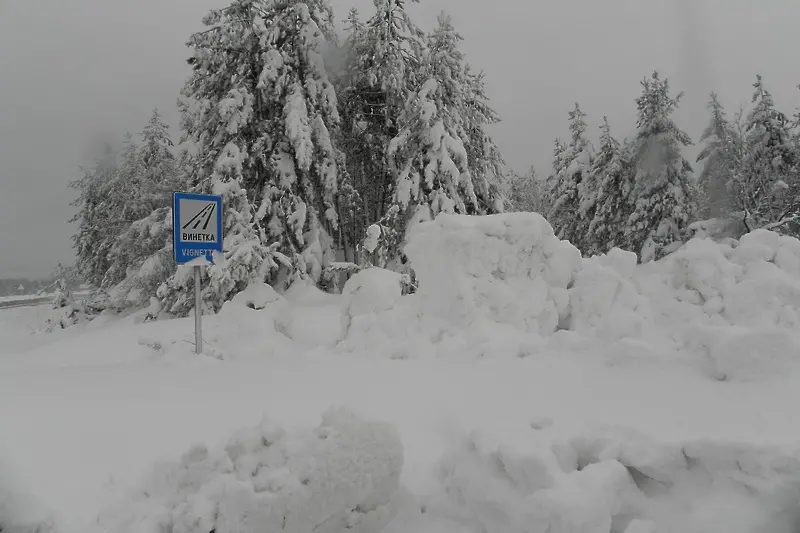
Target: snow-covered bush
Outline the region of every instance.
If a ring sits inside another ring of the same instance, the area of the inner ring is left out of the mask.
[[[76,324],[90,319],[90,315],[84,302],[76,300],[66,281],[63,278],[58,280],[54,284],[56,288],[52,305],[53,310],[51,314],[45,321],[45,331],[51,332],[57,329],[64,329]]]
[[[98,530],[121,533],[157,533],[168,530],[174,533],[210,532],[227,533],[256,533],[278,531],[289,533],[339,533],[343,531],[369,533],[380,531],[393,516],[404,452],[396,430],[388,424],[363,421],[347,410],[335,409],[325,413],[319,426],[312,430],[289,433],[267,422],[236,432],[223,450],[209,450],[203,445],[195,445],[177,461],[157,465],[147,482],[127,500],[104,511],[98,519]]]

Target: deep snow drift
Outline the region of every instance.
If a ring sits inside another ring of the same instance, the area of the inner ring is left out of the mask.
[[[638,266],[634,255],[617,249],[605,256],[584,259],[536,214],[510,214],[486,217],[443,216],[415,227],[406,250],[419,280],[418,293],[402,297],[399,275],[373,268],[352,276],[340,297],[297,285],[281,296],[266,286],[253,286],[204,322],[207,358],[192,356],[192,319],[139,324],[140,317],[100,318],[87,325],[23,339],[18,330],[31,317],[0,310],[0,325],[10,323],[16,339],[0,358],[0,495],[0,521],[75,533],[90,530],[151,533],[158,524],[172,524],[174,531],[257,532],[276,519],[289,530],[450,533],[790,532],[800,529],[800,364],[800,241],[760,231],[723,245],[698,238],[662,261]],[[347,405],[358,415],[328,408]],[[265,415],[271,425],[252,426]],[[258,525],[246,521],[259,513]]]
[[[394,516],[393,502],[398,489],[403,460],[402,444],[394,429],[386,424],[363,422],[349,412],[339,410],[326,412],[321,423],[314,431],[290,434],[264,420],[259,426],[237,432],[221,452],[211,452],[203,445],[197,445],[185,453],[179,462],[160,464],[141,488],[101,515],[98,522],[98,531],[136,531],[142,533],[212,531],[269,531],[335,533],[345,530],[365,533],[382,529]]]

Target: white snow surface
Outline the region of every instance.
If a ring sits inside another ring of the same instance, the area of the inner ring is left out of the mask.
[[[151,533],[171,523],[173,532],[323,531],[377,533],[787,533],[800,530],[800,319],[800,241],[761,230],[722,244],[696,238],[663,260],[637,266],[634,255],[620,250],[584,260],[536,214],[512,214],[480,217],[442,215],[413,229],[406,251],[419,281],[418,293],[401,297],[398,275],[372,267],[351,277],[340,297],[298,284],[281,296],[267,286],[253,286],[213,316],[204,317],[205,356],[193,355],[192,318],[142,323],[138,315],[99,318],[52,334],[41,333],[37,308],[0,309],[0,525],[7,531]]]

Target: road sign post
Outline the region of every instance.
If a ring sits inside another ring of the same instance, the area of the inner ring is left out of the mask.
[[[202,298],[201,297],[201,267],[195,264],[194,269],[195,299],[195,308],[194,312],[195,316],[195,351],[198,355],[202,353],[202,329],[201,318],[202,314],[201,309]]]
[[[196,261],[201,257],[206,259],[207,263],[214,263],[214,252],[223,253],[223,235],[222,198],[218,196],[203,195],[175,192],[173,196],[173,237],[174,257],[177,264],[182,265]],[[202,353],[202,331],[201,265],[195,263],[194,268],[195,308],[195,350],[198,354]]]

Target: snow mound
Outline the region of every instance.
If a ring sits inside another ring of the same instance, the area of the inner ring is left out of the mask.
[[[641,295],[633,280],[637,265],[636,254],[615,248],[606,255],[598,256],[585,260],[582,270],[577,273],[574,283],[570,290],[570,311],[569,330],[578,332],[608,341],[614,341],[629,337],[640,337],[647,331],[652,331],[653,319],[648,300]]]
[[[224,305],[218,314],[204,319],[204,336],[214,340],[214,344],[224,347],[223,351],[226,358],[255,358],[282,353],[290,353],[292,349],[291,340],[285,335],[292,327],[293,317],[291,305],[270,286],[261,282],[249,286]],[[250,342],[241,342],[246,338]]]
[[[288,303],[269,285],[265,283],[252,283],[244,290],[236,294],[229,305],[246,307],[256,310],[261,310],[269,306],[278,305],[288,308]]]
[[[682,306],[680,312],[686,320],[702,319],[712,325],[730,325],[757,328],[780,326],[794,329],[800,325],[800,241],[765,230],[759,230],[746,235],[738,242],[717,243],[704,239],[694,239],[656,266],[671,286],[675,300],[688,304],[703,313],[688,311],[689,306]]]
[[[509,325],[521,331],[548,334],[556,330],[560,319],[567,314],[569,298],[567,288],[581,267],[581,253],[568,242],[559,240],[546,220],[536,213],[510,213],[487,216],[439,215],[435,220],[419,224],[412,229],[405,250],[419,282],[417,293],[423,311],[426,315],[439,318],[463,328],[468,328],[477,322],[489,322]]]
[[[355,327],[364,330],[370,330],[375,321],[376,314],[390,310],[396,306],[402,295],[402,275],[385,269],[373,267],[361,271],[352,276],[346,283],[343,289],[340,306],[343,335],[346,336],[351,326],[355,321]]]
[[[454,354],[463,357],[481,357],[487,354],[513,356],[526,355],[537,350],[542,338],[553,333],[569,312],[569,286],[582,265],[581,253],[568,242],[557,239],[546,220],[536,213],[512,213],[503,215],[473,216],[440,214],[435,220],[419,223],[411,229],[405,251],[418,281],[417,293],[399,297],[393,275],[377,271],[367,274],[370,279],[356,279],[349,290],[355,291],[362,283],[375,287],[375,302],[366,296],[358,296],[365,313],[353,308],[353,296],[346,295],[342,321],[349,327],[339,348],[349,351],[363,350],[402,359],[431,355]],[[353,311],[358,316],[350,323]]]
[[[560,441],[551,435],[532,433],[518,442],[505,440],[503,446],[479,434],[473,435],[458,448],[450,451],[442,458],[439,478],[443,496],[433,501],[428,512],[449,518],[461,524],[465,531],[482,531],[494,533],[526,533],[530,531],[549,531],[553,533],[663,532],[702,533],[752,533],[758,531],[788,533],[800,527],[800,457],[796,452],[703,442],[680,445],[658,445],[637,435],[610,432],[605,435]]]
[[[149,533],[174,532],[260,533],[266,531],[305,533],[376,532],[392,519],[403,461],[403,447],[394,428],[387,424],[362,421],[348,411],[339,409],[326,412],[320,425],[313,430],[290,433],[266,422],[235,434],[223,450],[211,452],[203,445],[193,446],[178,462],[159,464],[140,490],[103,512],[98,519],[98,531]]]
[[[548,223],[537,213],[515,213],[480,217],[444,214],[412,228],[405,250],[420,284],[415,295],[399,296],[395,274],[372,268],[350,280],[343,296],[341,318],[344,336],[339,349],[370,351],[402,359],[428,354],[450,354],[479,357],[489,354],[524,357],[543,350],[574,351],[598,341],[608,348],[604,353],[628,351],[635,358],[662,356],[674,359],[677,354],[709,378],[726,380],[771,379],[781,375],[788,365],[800,363],[800,245],[800,240],[765,231],[755,231],[736,241],[730,239],[720,243],[696,237],[664,259],[639,266],[635,254],[615,249],[604,255],[584,259],[570,243],[557,239]]]

